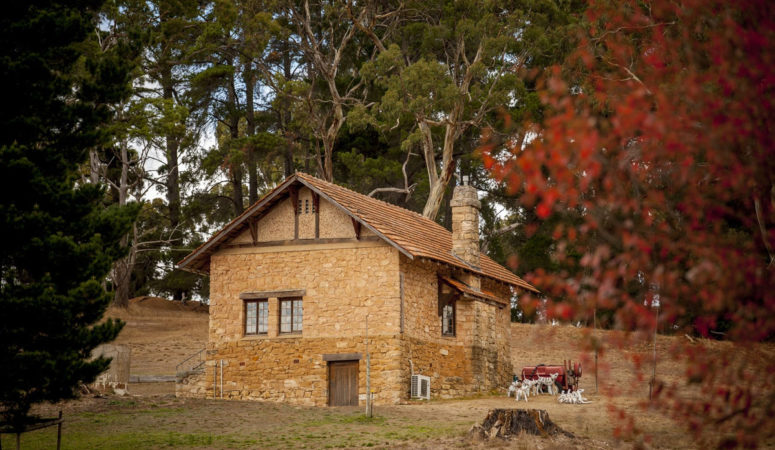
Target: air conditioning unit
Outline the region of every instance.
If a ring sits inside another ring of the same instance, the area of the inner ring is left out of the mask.
[[[429,400],[430,398],[430,377],[426,376],[418,375],[411,375],[411,398],[419,398]]]

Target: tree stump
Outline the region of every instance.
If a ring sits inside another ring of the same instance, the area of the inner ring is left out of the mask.
[[[550,420],[548,413],[544,410],[528,409],[494,409],[489,411],[481,425],[474,425],[470,431],[470,436],[481,439],[491,439],[496,437],[505,439],[525,433],[546,437],[561,434],[571,438],[575,437],[572,433],[565,431]]]

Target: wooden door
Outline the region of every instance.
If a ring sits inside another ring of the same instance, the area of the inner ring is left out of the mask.
[[[329,406],[358,406],[358,360],[354,361],[331,361],[328,366],[329,376]]]

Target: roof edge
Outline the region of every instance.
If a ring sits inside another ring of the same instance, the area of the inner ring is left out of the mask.
[[[176,267],[180,269],[196,273],[200,273],[201,271],[187,267],[190,262],[194,260],[204,252],[214,245],[217,241],[238,226],[269,201],[275,197],[291,184],[299,178],[296,173],[286,179],[263,197],[244,211],[238,216],[233,219],[208,240],[177,263]]]
[[[325,199],[347,215],[361,224],[411,260],[415,257],[411,252],[397,244],[364,220],[340,204],[306,180],[296,172],[277,186],[258,201],[249,207],[241,214],[233,219],[208,240],[177,263],[176,268],[198,274],[203,275],[208,273],[188,266],[205,252],[219,243],[222,238],[249,219],[255,212],[284,191],[292,184],[297,181],[306,187]]]

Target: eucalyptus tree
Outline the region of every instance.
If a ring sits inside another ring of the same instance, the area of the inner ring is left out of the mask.
[[[185,175],[181,173],[182,157],[196,147],[202,127],[197,121],[187,97],[190,77],[198,68],[193,45],[202,28],[201,17],[208,4],[203,0],[121,0],[113,13],[120,26],[137,31],[143,49],[141,61],[142,73],[135,86],[135,96],[145,101],[147,106],[154,109],[155,120],[152,125],[155,136],[152,142],[158,160],[155,165],[159,175],[151,180],[164,189],[167,204],[170,227],[174,229],[181,225],[181,190]]]
[[[368,91],[359,71],[362,63],[376,57],[381,49],[373,43],[388,38],[397,23],[402,9],[399,2],[384,1],[346,2],[285,0],[281,3],[283,14],[287,18],[291,33],[297,38],[308,85],[306,91],[294,97],[305,106],[310,128],[319,145],[314,146],[318,176],[333,182],[334,172],[334,152],[337,139],[351,109],[357,105],[367,104]]]
[[[235,216],[245,208],[243,186],[246,172],[248,179],[248,196],[251,203],[257,201],[260,183],[257,164],[257,152],[266,146],[267,135],[260,133],[264,120],[262,109],[256,102],[261,96],[263,74],[261,70],[269,41],[276,33],[278,28],[275,24],[273,3],[259,0],[228,0],[214,3],[206,17],[206,26],[198,40],[196,50],[204,64],[203,69],[192,78],[194,98],[206,113],[216,133],[216,145],[205,158],[204,163],[212,175],[219,169],[223,169],[231,186],[229,194]]]
[[[365,33],[381,51],[378,58],[361,66],[361,75],[384,93],[378,103],[359,107],[354,113],[361,120],[369,121],[387,130],[399,126],[410,127],[403,144],[407,151],[417,149],[426,164],[428,195],[422,214],[434,220],[439,212],[444,195],[457,163],[456,148],[469,130],[478,130],[493,123],[494,111],[520,108],[530,103],[529,69],[536,67],[537,61],[545,59],[541,53],[551,50],[551,45],[559,46],[549,28],[564,25],[575,6],[569,2],[479,1],[434,0],[405,2],[400,27],[387,39],[380,39],[377,33]]]
[[[103,5],[105,19],[100,26],[111,31],[101,42],[131,41],[139,50],[138,67],[132,76],[132,96],[121,104],[113,105],[117,115],[110,128],[115,131],[112,144],[103,150],[103,161],[92,161],[92,178],[99,177],[113,188],[115,203],[122,204],[130,195],[140,201],[147,201],[146,192],[154,188],[162,192],[166,201],[162,209],[154,208],[154,213],[162,215],[152,228],[144,228],[145,222],[135,224],[132,233],[123,240],[130,253],[115,264],[111,277],[115,290],[114,304],[126,306],[129,296],[135,294],[130,274],[137,274],[134,267],[140,246],[143,259],[155,261],[171,267],[173,261],[182,257],[181,251],[173,248],[185,247],[191,228],[183,213],[185,191],[193,185],[190,167],[202,130],[202,125],[189,100],[189,77],[197,68],[193,45],[201,30],[201,16],[208,4],[199,0],[119,0]],[[146,266],[148,272],[139,277],[143,279],[159,277],[163,280],[174,275],[169,271],[158,272],[157,267]],[[169,293],[176,299],[184,298],[188,289],[179,285]],[[189,170],[184,170],[186,159],[189,163]]]

